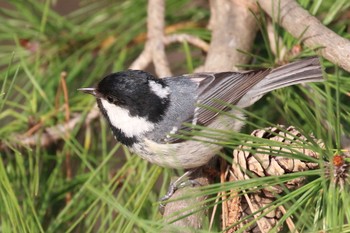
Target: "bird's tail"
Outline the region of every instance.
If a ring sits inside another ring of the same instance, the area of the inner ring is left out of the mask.
[[[319,82],[324,81],[322,69],[320,63],[319,58],[315,57],[305,59],[301,60],[281,66],[272,70],[264,79],[259,82],[246,93],[240,100],[237,105],[241,107],[246,107],[252,104],[261,98],[265,94],[271,91],[281,88],[293,85],[310,82]]]

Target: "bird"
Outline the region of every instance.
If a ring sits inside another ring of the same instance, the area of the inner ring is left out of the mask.
[[[222,147],[212,139],[210,143],[197,139],[201,136],[195,136],[186,139],[176,136],[182,133],[200,129],[205,131],[205,128],[238,131],[244,126],[244,114],[239,110],[252,105],[267,93],[280,88],[303,83],[324,81],[322,68],[318,57],[311,57],[273,68],[245,71],[202,72],[171,77],[158,78],[147,72],[139,70],[129,70],[113,73],[106,76],[94,87],[77,89],[81,91],[93,95],[96,99],[99,110],[107,121],[113,134],[118,141],[126,146],[132,151],[151,163],[164,167],[179,169],[195,169],[207,164]],[[220,112],[226,112],[237,117],[233,118]],[[229,104],[236,108],[228,108]]]

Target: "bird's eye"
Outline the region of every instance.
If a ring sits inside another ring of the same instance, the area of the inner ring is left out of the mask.
[[[107,96],[107,98],[106,98],[108,102],[112,104],[114,101],[112,97],[111,96]]]

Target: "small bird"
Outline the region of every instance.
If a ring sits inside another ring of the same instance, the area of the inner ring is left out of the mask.
[[[239,131],[244,124],[239,118],[245,118],[239,109],[229,109],[227,104],[234,105],[241,109],[250,106],[270,91],[288,86],[302,83],[323,81],[323,74],[318,57],[312,57],[281,66],[274,69],[265,69],[254,71],[235,72],[201,73],[188,74],[174,77],[156,78],[152,74],[138,70],[129,70],[110,74],[103,78],[98,84],[96,88],[80,88],[79,90],[95,96],[99,109],[108,122],[111,129],[116,139],[138,155],[152,163],[165,167],[187,169],[193,169],[204,165],[222,148],[214,143],[206,143],[195,138],[186,140],[173,136],[192,129],[196,126],[204,126],[215,129]],[[223,110],[237,116],[236,120],[224,114],[220,114]]]

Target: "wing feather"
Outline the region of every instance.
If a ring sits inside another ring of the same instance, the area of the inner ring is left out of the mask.
[[[267,69],[255,71],[235,72],[205,73],[200,73],[185,75],[198,85],[197,91],[198,97],[198,104],[204,107],[197,107],[192,117],[191,117],[184,122],[208,126],[220,112],[227,110],[227,106],[220,103],[236,104],[242,108],[250,105],[256,101],[268,92],[280,88],[296,84],[310,82],[315,82],[324,81],[319,60],[316,56],[302,60],[298,61],[273,69]],[[188,131],[193,129],[187,125],[179,129],[179,131],[184,130]],[[171,142],[178,142],[175,140]]]
[[[237,72],[232,72],[212,73],[208,75],[215,77],[206,88],[201,90],[198,97],[198,104],[204,107],[202,107],[197,110],[197,122],[205,126],[209,125],[216,116],[217,116],[218,112],[226,110],[226,105],[221,104],[220,102],[224,102],[230,104],[234,104],[238,102],[249,90],[259,82],[267,75],[268,75],[270,71],[268,68],[267,70],[253,71],[241,73]],[[216,109],[216,111],[210,110],[212,109]]]
[[[242,72],[231,72],[209,73],[197,73],[186,76],[198,85],[197,93],[198,95],[198,102],[199,107],[197,107],[193,116],[187,119],[184,123],[178,130],[176,134],[186,131],[190,131],[194,129],[188,125],[190,124],[195,125],[208,126],[220,112],[226,110],[227,106],[221,103],[235,104],[255,85],[262,80],[265,76],[269,74],[270,69],[265,70]],[[175,137],[171,137],[166,139],[167,143],[176,143],[184,141]]]

